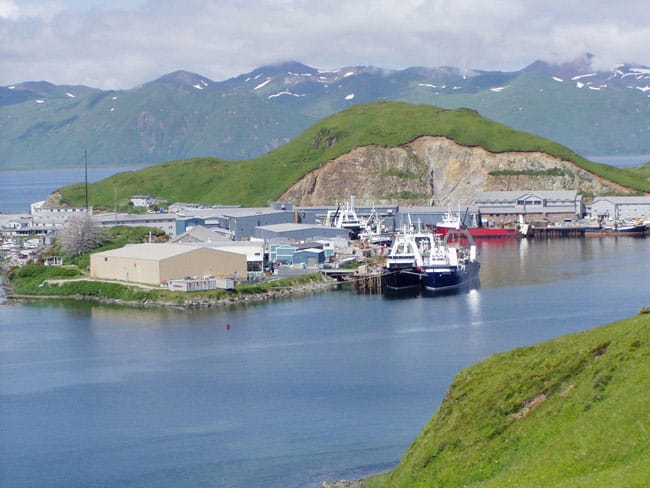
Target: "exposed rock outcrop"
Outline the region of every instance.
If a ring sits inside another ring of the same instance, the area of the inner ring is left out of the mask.
[[[305,206],[325,205],[337,201],[342,202],[354,195],[359,202],[365,202],[447,206],[472,205],[478,191],[516,190],[575,190],[590,194],[630,194],[631,190],[597,176],[570,162],[539,152],[514,152],[492,153],[480,147],[464,147],[445,137],[424,136],[399,147],[366,146],[357,148],[325,164],[308,174],[286,191],[278,200]]]

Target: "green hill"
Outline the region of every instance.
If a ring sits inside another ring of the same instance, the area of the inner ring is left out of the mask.
[[[398,467],[392,472],[367,480],[363,487],[507,487],[646,486],[650,477],[650,327],[650,313],[643,313],[635,317],[588,331],[563,337],[544,343],[493,356],[458,373],[439,409],[404,456]]]
[[[541,151],[573,162],[589,171],[626,186],[642,191],[650,191],[650,183],[639,179],[627,171],[588,161],[563,146],[540,137],[518,131],[484,118],[474,111],[466,109],[447,110],[432,106],[383,101],[364,105],[357,105],[327,118],[307,130],[290,142],[258,158],[239,161],[227,161],[214,158],[197,158],[160,164],[138,171],[120,173],[89,186],[89,202],[97,208],[112,209],[115,203],[125,205],[131,195],[145,193],[170,201],[181,201],[208,204],[242,204],[248,206],[266,205],[311,170],[357,147],[369,145],[396,146],[410,142],[420,136],[429,135],[445,136],[465,146],[481,146],[492,152],[517,151]],[[61,189],[64,204],[83,205],[84,189],[81,183]]]

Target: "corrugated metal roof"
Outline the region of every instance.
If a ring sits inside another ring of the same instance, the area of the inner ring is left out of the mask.
[[[140,244],[135,244],[127,245],[121,248],[96,253],[95,256],[150,260],[162,260],[195,251],[196,247],[181,244],[159,243],[144,243]]]
[[[175,243],[181,243],[185,240],[188,242],[219,242],[228,241],[228,239],[222,235],[215,232],[205,227],[198,225],[199,226],[192,227],[185,233],[177,237],[170,242]]]
[[[126,222],[130,222],[134,223],[141,222],[168,221],[175,221],[177,217],[176,214],[170,213],[145,213],[141,214],[111,213],[104,213],[102,214],[94,214],[92,217],[94,221],[101,223]]]
[[[593,199],[592,205],[600,201],[608,201],[614,204],[625,205],[650,205],[650,197],[632,196],[624,197],[626,196],[620,196],[616,197],[612,196],[605,197],[597,197]]]
[[[556,200],[560,201],[567,200],[575,200],[579,193],[575,190],[542,191],[524,190],[522,191],[500,191],[478,192],[475,199],[476,202],[485,201],[515,201],[527,195],[533,195],[545,200]]]
[[[266,230],[274,232],[284,232],[304,230],[315,229],[333,229],[333,227],[324,226],[320,225],[309,224],[287,223],[283,223],[279,224],[273,224],[261,226],[257,227],[260,229]]]
[[[235,254],[245,255],[249,261],[254,261],[263,259],[264,253],[264,244],[259,242],[237,241],[229,241],[227,242],[220,242],[186,243],[182,245],[193,247],[200,247],[214,249]]]
[[[257,208],[233,208],[227,209],[222,212],[222,215],[226,217],[252,217],[260,215],[265,215],[286,213],[291,211],[284,210],[280,210],[269,207],[261,207]]]

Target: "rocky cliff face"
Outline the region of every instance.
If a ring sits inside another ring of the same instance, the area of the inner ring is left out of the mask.
[[[477,192],[505,190],[574,190],[589,194],[602,194],[606,193],[629,194],[630,190],[594,175],[569,162],[538,152],[521,152],[491,153],[479,147],[464,147],[444,137],[425,136],[403,146],[393,147],[368,146],[357,148],[324,165],[308,174],[284,193],[278,200],[305,206],[316,206],[345,201],[354,195],[359,203],[395,203],[402,205],[464,206],[473,204]]]

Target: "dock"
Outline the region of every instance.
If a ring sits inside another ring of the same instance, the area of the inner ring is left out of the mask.
[[[321,273],[333,278],[342,283],[349,283],[353,285],[355,290],[358,294],[380,294],[382,290],[382,277],[383,275],[381,270],[372,270],[365,266],[361,266],[356,269],[322,269]]]
[[[531,226],[528,231],[528,237],[535,238],[557,238],[580,237],[584,237],[585,233],[585,228],[576,226],[561,226],[539,227],[535,227]]]

